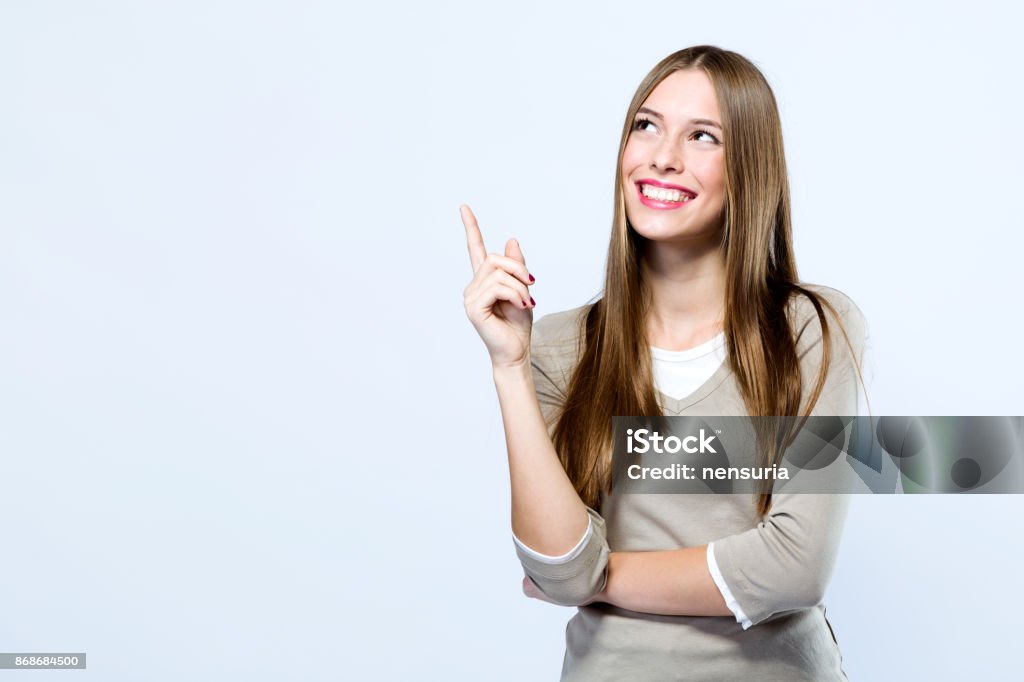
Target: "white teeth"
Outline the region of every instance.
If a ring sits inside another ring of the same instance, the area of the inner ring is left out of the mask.
[[[685,203],[692,198],[688,195],[683,193],[678,190],[672,190],[660,188],[645,184],[641,184],[641,192],[646,196],[661,201],[671,201]]]

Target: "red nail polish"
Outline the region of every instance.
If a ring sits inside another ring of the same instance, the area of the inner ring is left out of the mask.
[[[524,308],[526,307],[526,303],[521,298],[521,302],[522,302]]]
[[[531,300],[531,304],[535,306],[536,304],[532,296],[530,299]]]
[[[531,274],[529,274],[529,278],[531,283],[535,282],[535,277]]]

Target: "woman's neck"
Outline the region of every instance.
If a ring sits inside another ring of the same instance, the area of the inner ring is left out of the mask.
[[[723,330],[726,276],[724,260],[717,243],[700,247],[689,244],[682,246],[659,243],[649,243],[642,265],[643,273],[649,285],[652,296],[647,321],[648,342],[652,345],[669,350],[683,350],[697,346],[715,336]]]

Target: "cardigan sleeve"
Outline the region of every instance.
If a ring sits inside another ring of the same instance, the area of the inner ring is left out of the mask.
[[[739,605],[728,586],[725,582],[717,563],[714,553],[714,542],[709,542],[706,551],[706,557],[708,569],[726,604],[735,617],[738,623],[742,625],[744,630],[752,626],[751,622]]]
[[[543,594],[556,603],[571,606],[580,605],[605,588],[609,553],[604,520],[596,510],[587,505],[588,527],[578,546],[562,557],[547,557],[540,555],[518,542],[513,534],[515,550],[526,574]],[[573,321],[565,318],[566,313],[557,313],[543,317],[534,324],[531,343],[531,366],[537,397],[550,435],[565,399],[565,386],[568,378],[574,341],[570,338],[566,340],[563,333]]]
[[[754,528],[714,541],[715,558],[723,580],[753,626],[783,612],[814,606],[822,601],[835,566],[843,528],[849,507],[849,496],[844,494],[780,494],[773,494],[771,510]],[[829,322],[831,361],[822,392],[812,411],[813,415],[856,416],[860,385],[852,358],[863,359],[866,340],[865,322],[858,308],[847,297],[833,290],[825,294],[836,306],[849,337],[851,349],[846,343],[832,315],[825,310]],[[800,358],[804,400],[816,380],[821,363],[823,346],[820,325],[813,309],[808,305],[810,318],[806,317],[798,329],[797,353]],[[848,445],[851,431],[847,428],[846,439]]]
[[[593,531],[593,521],[588,517],[588,524],[584,534],[572,550],[560,556],[545,555],[530,548],[524,543],[513,533],[513,538],[517,546],[528,555],[544,563],[553,564],[558,564],[568,562],[577,556],[583,550]]]

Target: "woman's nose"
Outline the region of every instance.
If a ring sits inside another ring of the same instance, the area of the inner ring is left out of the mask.
[[[682,150],[676,145],[667,141],[658,146],[652,158],[651,164],[653,168],[663,172],[679,172],[683,168]]]

